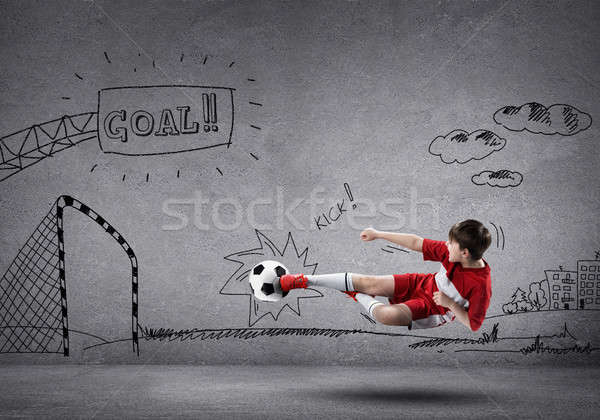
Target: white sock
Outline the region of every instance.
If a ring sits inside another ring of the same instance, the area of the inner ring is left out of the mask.
[[[355,296],[357,300],[367,311],[372,318],[375,318],[373,314],[375,307],[385,304],[368,295],[361,293],[357,293]]]
[[[306,275],[305,277],[307,278],[309,286],[317,286],[330,288],[342,291],[354,291],[352,280],[352,273],[333,273],[335,274],[312,275]]]

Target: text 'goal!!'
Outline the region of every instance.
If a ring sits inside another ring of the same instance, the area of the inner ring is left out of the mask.
[[[100,147],[104,152],[132,156],[170,154],[221,146],[228,146],[231,142],[234,118],[233,88],[194,86],[143,86],[141,87],[119,87],[100,90],[98,101],[98,128]]]

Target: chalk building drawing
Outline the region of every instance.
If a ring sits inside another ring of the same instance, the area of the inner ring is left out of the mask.
[[[545,270],[546,278],[548,282],[550,303],[549,301],[550,309],[576,309],[577,307],[576,301],[577,297],[577,271]]]
[[[504,313],[511,313],[541,310],[558,310],[591,309],[596,310],[600,309],[600,259],[592,260],[577,260],[577,270],[552,269],[544,270],[546,279],[539,282],[532,282],[529,286],[529,294],[517,287],[509,302],[505,303],[502,307]]]
[[[578,299],[579,297],[579,309],[600,309],[600,260],[579,260],[577,264],[577,276],[579,288]]]

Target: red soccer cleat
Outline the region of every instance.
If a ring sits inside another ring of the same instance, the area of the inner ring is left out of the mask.
[[[356,299],[356,295],[361,292],[353,291],[340,291],[345,294],[350,298],[357,302],[359,301]],[[374,298],[376,297],[373,295],[368,295],[370,296]]]
[[[288,292],[292,289],[299,288],[308,288],[308,281],[304,275],[305,274],[286,274],[280,277],[280,285],[283,292]]]
[[[350,298],[357,302],[359,301],[356,298],[356,294],[360,292],[352,291],[340,291],[345,294]]]

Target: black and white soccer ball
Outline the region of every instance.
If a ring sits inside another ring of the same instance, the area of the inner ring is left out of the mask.
[[[270,260],[266,260],[259,263],[253,267],[249,275],[249,283],[255,297],[260,301],[273,302],[278,301],[287,295],[288,292],[282,292],[279,281],[279,277],[289,273],[286,267],[277,261]]]

